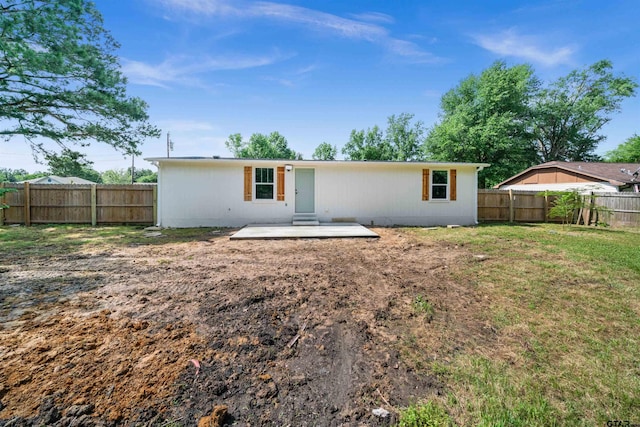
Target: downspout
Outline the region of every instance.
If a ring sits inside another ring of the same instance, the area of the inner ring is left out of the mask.
[[[479,224],[478,217],[478,173],[484,169],[484,166],[477,166],[476,169],[474,177],[475,177],[474,182],[475,180],[474,185],[475,189],[473,195],[474,193],[474,207],[475,205],[474,214],[474,222],[477,226]]]
[[[156,186],[156,195],[157,199],[156,204],[157,202],[156,211],[157,212],[156,225],[157,227],[161,227],[162,221],[162,192],[160,191],[162,187],[161,185],[162,177],[162,172],[161,174],[162,169],[160,164],[156,161],[151,161],[152,165],[156,166],[158,170],[158,174]]]

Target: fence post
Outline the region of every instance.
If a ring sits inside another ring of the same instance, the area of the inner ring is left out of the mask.
[[[509,222],[514,222],[514,216],[515,218],[514,211],[513,196],[512,189],[509,189]]]
[[[97,224],[97,188],[96,184],[91,184],[91,223],[94,228]]]
[[[545,191],[544,198],[544,220],[543,220],[545,223],[548,222],[548,213],[549,209],[548,202],[548,195]]]
[[[4,213],[5,209],[1,209],[0,207],[0,226],[4,226],[4,221],[5,215]],[[3,193],[1,196],[0,194],[0,205],[3,205],[5,202],[5,197]],[[4,188],[5,186],[4,182],[0,183],[0,189]]]
[[[31,213],[30,186],[30,182],[25,182],[23,187],[24,209],[24,220],[27,227],[31,225]]]
[[[158,199],[157,190],[157,184],[153,186],[153,224],[154,226],[158,224],[157,217],[157,203]]]

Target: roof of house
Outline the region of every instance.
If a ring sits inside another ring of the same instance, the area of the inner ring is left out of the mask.
[[[575,162],[553,161],[531,167],[518,174],[517,174],[498,184],[493,188],[498,188],[511,182],[532,171],[544,169],[556,168],[571,172],[577,173],[594,179],[594,181],[606,182],[618,186],[640,182],[640,164],[628,163],[583,162]]]
[[[54,175],[50,175],[44,177],[36,178],[24,181],[20,181],[20,183],[27,182],[31,184],[95,184],[95,182],[81,178],[77,177],[62,177]]]
[[[192,156],[188,157],[161,157],[145,158],[144,160],[148,161],[155,165],[162,163],[225,163],[232,162],[245,163],[249,162],[254,163],[270,163],[277,162],[300,166],[305,166],[325,164],[342,164],[346,165],[361,164],[380,164],[417,165],[449,167],[464,166],[482,168],[491,166],[487,163],[446,162],[424,161],[410,161],[406,162],[398,161],[359,161],[337,160],[301,160],[279,159],[259,159],[237,158],[222,158],[218,156],[210,157],[199,157]]]

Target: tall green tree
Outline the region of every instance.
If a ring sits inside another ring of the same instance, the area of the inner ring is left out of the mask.
[[[631,163],[640,163],[640,135],[635,134],[614,149],[605,154],[605,160],[608,162]]]
[[[414,114],[407,113],[403,113],[398,116],[392,115],[388,118],[388,124],[385,135],[385,142],[391,148],[392,158],[387,160],[400,161],[423,160],[424,156],[423,147],[425,130],[422,122],[418,121],[412,124]]]
[[[445,93],[441,100],[441,120],[430,130],[425,143],[426,155],[430,160],[464,162],[485,162],[493,165],[479,173],[479,186],[482,188],[494,185],[536,163],[536,153],[533,147],[527,125],[531,115],[530,102],[539,85],[531,67],[527,65],[519,65],[508,67],[503,61],[498,61],[479,75],[471,75],[460,82],[458,86]]]
[[[323,142],[317,146],[311,157],[315,160],[335,160],[337,153],[337,147],[326,142]]]
[[[122,75],[115,51],[120,46],[103,26],[102,17],[92,1],[84,0],[60,0],[50,1],[22,0],[2,3],[0,9],[0,135],[7,139],[17,135],[26,138],[36,155],[47,154],[46,141],[51,139],[64,148],[70,143],[88,144],[93,141],[107,144],[126,154],[139,154],[138,147],[148,138],[160,136],[160,130],[148,123],[147,104],[139,98],[126,96],[126,78]]]
[[[277,132],[273,132],[268,135],[258,133],[254,133],[250,138],[248,142],[242,140],[242,136],[238,133],[230,135],[228,140],[225,143],[227,147],[236,158],[271,159],[302,159],[302,155],[289,148],[286,138]]]
[[[48,164],[50,174],[65,177],[77,177],[89,180],[98,183],[102,182],[100,173],[94,170],[92,166],[93,162],[88,160],[84,154],[65,148],[60,154],[54,153],[49,153],[45,155],[45,159]]]
[[[384,138],[383,133],[377,125],[366,130],[352,130],[349,141],[345,145],[342,150],[346,160],[358,161],[367,160],[377,161],[382,160],[389,160],[393,157],[392,148]]]
[[[421,160],[425,157],[422,148],[424,141],[424,130],[423,123],[419,121],[411,123],[415,115],[408,113],[403,113],[398,116],[392,115],[387,118],[387,128],[384,133],[377,125],[366,130],[352,130],[349,141],[343,147],[342,152],[347,160],[406,161]]]
[[[530,123],[533,136],[540,159],[544,162],[557,160],[580,161],[596,160],[595,150],[597,146],[606,136],[599,134],[603,126],[611,120],[611,114],[620,110],[621,103],[624,99],[635,95],[638,84],[632,78],[614,74],[612,63],[607,60],[601,60],[582,70],[575,70],[554,82],[547,88],[540,90],[534,100],[532,117]]]

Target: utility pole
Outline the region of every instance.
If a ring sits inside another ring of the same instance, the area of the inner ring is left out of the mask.
[[[134,176],[135,172],[134,167],[134,161],[135,157],[132,153],[131,157],[132,159],[131,170],[131,184],[134,184]]]
[[[170,138],[170,134],[171,133],[167,132],[167,158],[171,157],[170,156],[170,151],[174,150],[173,149],[173,143]]]

